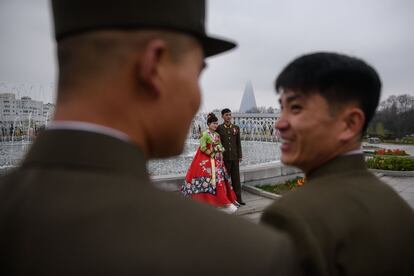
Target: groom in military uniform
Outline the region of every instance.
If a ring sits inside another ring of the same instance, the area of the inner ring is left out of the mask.
[[[245,205],[245,202],[243,202],[241,194],[242,193],[240,179],[239,164],[242,159],[242,150],[240,138],[240,127],[232,123],[232,117],[231,110],[225,107],[221,112],[224,122],[218,126],[216,131],[220,134],[221,142],[225,149],[223,153],[223,157],[226,168],[231,177],[232,185],[233,188],[237,197],[237,202],[241,205]]]

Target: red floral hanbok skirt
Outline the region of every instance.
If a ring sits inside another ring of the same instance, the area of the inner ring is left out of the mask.
[[[215,206],[222,207],[236,202],[237,198],[232,188],[230,178],[225,169],[221,153],[216,154],[215,158],[213,158],[198,149],[187,173],[185,178],[185,182],[182,187],[181,191],[185,196],[194,198],[195,199]]]

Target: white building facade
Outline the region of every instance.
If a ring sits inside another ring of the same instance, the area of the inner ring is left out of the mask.
[[[0,93],[0,136],[4,137],[7,136],[17,136],[28,135],[26,136],[34,135],[38,129],[44,128],[52,118],[54,113],[55,105],[50,103],[44,104],[43,102],[34,100],[26,96],[19,99],[16,98],[15,94],[11,93]]]

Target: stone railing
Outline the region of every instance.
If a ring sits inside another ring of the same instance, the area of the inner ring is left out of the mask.
[[[240,170],[240,178],[242,185],[247,186],[254,186],[266,184],[279,183],[287,180],[293,177],[291,175],[296,175],[301,173],[301,171],[295,168],[286,166],[277,161],[272,162],[248,166],[242,167]],[[184,182],[185,174],[177,174],[175,175],[153,176],[152,179],[156,186],[163,190],[172,191],[178,191]]]

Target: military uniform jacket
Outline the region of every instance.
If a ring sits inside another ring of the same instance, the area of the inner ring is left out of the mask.
[[[158,190],[150,183],[143,154],[135,145],[107,136],[90,132],[70,130],[48,130],[39,136],[20,167],[13,172],[0,178],[0,275],[289,275],[294,267],[292,263],[292,246],[288,236],[264,226],[255,225],[236,217],[227,215],[174,193],[169,193]]]
[[[216,131],[220,134],[221,142],[225,149],[223,156],[224,160],[238,160],[242,158],[242,151],[240,137],[240,129],[237,125],[231,124],[228,126],[224,124],[220,124],[217,129]]]
[[[373,175],[366,169],[363,155],[351,155],[337,158],[329,162],[310,174],[304,186],[284,196],[265,211],[262,220],[267,223],[280,229],[284,229],[293,235],[300,255],[302,269],[309,275],[414,275],[414,213],[410,207],[393,189]]]

